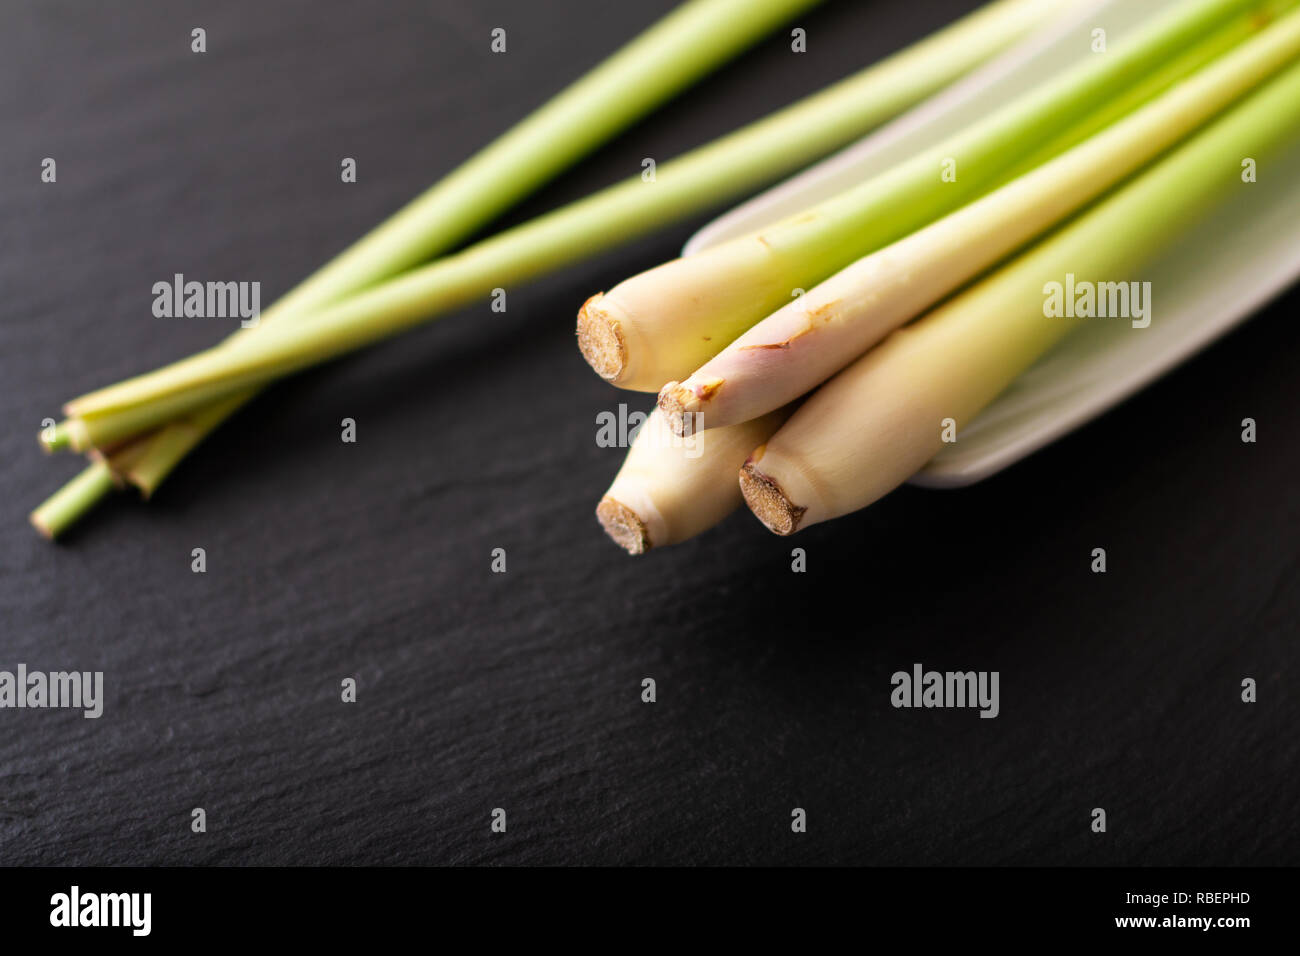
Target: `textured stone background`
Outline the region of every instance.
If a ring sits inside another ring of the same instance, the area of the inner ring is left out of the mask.
[[[549,2],[28,2],[0,12],[0,309],[0,466],[5,504],[0,552],[0,668],[105,670],[109,697],[100,721],[61,711],[0,711],[0,863],[1297,863],[1300,540],[1296,294],[1118,410],[986,484],[959,492],[901,491],[869,511],[800,535],[810,571],[790,574],[789,548],[743,512],[695,543],[633,561],[604,539],[591,513],[619,458],[593,443],[595,414],[626,399],[589,373],[573,345],[573,315],[584,296],[670,255],[702,219],[517,291],[505,316],[481,307],[273,389],[191,458],[148,507],[123,496],[56,548],[26,527],[26,512],[74,470],[71,460],[42,458],[32,436],[64,398],[179,357],[218,338],[210,321],[153,319],[150,286],[170,274],[262,280],[266,302],[656,17],[669,3]],[[552,207],[784,104],[949,20],[973,2],[839,1],[805,17],[810,53],[794,57],[779,36],[627,134],[511,218]],[[890,709],[889,675],[912,664],[1002,672],[1002,716]],[[508,27],[509,55],[488,53],[488,30]],[[339,157],[358,158],[359,184],[339,184]],[[1260,443],[1242,446],[1237,422],[1258,418]],[[1089,574],[1089,551],[1108,548],[1110,573]],[[1238,702],[1241,677],[1259,680],[1259,704]],[[38,182],[41,157],[58,159],[58,185]],[[341,417],[359,421],[357,445],[337,440]],[[209,53],[190,54],[189,30],[207,28]],[[1092,807],[1108,809],[1109,833],[1088,832]],[[492,548],[508,549],[508,574],[488,573]],[[508,809],[508,834],[489,833],[491,808]],[[359,703],[339,703],[340,680],[358,679]],[[789,832],[793,806],[808,809],[808,834]],[[191,548],[207,549],[208,574],[190,573]],[[658,680],[658,704],[639,701],[644,676]],[[189,832],[194,806],[208,811],[208,833]]]

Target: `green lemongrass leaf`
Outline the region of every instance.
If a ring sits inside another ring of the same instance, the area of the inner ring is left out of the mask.
[[[1104,104],[1059,137],[1028,156],[1010,174],[1015,177],[1036,168],[1056,156],[1107,128],[1151,100],[1238,46],[1296,8],[1300,0],[1271,0],[1260,8],[1238,16],[1209,36],[1177,55],[1174,59],[1158,68],[1129,90]]]

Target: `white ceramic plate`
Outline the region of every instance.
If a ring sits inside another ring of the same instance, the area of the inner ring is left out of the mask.
[[[1010,465],[1107,410],[1230,330],[1300,277],[1300,183],[1294,183],[1279,203],[1276,189],[1223,207],[1142,274],[1152,282],[1153,318],[1150,327],[1137,330],[1122,322],[1099,322],[1075,333],[1028,371],[960,433],[960,441],[941,452],[911,481],[932,487],[957,487],[975,483]],[[845,150],[711,222],[694,235],[682,250],[688,255],[735,236],[752,232],[832,195],[912,153],[938,142],[976,116],[988,112],[1072,63],[1091,55],[1092,30],[1104,27],[1109,45],[1119,41],[1146,17],[1179,0],[1080,0],[1067,17],[1033,36],[947,90]],[[1274,171],[1300,170],[1300,147],[1271,165]]]

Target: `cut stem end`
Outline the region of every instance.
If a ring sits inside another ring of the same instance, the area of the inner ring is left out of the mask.
[[[773,479],[759,470],[751,460],[742,465],[739,480],[742,493],[748,507],[768,529],[779,535],[788,536],[797,531],[803,516],[807,509],[792,502]]]
[[[701,400],[694,392],[677,382],[670,382],[661,389],[658,399],[658,407],[663,411],[670,429],[676,436],[684,438],[691,437],[697,430]]]
[[[603,293],[597,293],[584,303],[578,315],[577,326],[578,345],[583,356],[592,368],[606,381],[617,382],[627,367],[627,348],[619,324],[602,305]]]
[[[645,554],[652,546],[646,525],[634,511],[615,499],[605,495],[598,505],[595,513],[608,536],[632,555]]]
[[[71,437],[66,422],[61,422],[46,430],[42,430],[39,436],[40,445],[46,453],[52,453],[66,449],[71,446]]]
[[[117,486],[111,468],[103,461],[97,460],[30,514],[30,522],[43,536],[52,540],[57,538],[99,502],[103,496]]]

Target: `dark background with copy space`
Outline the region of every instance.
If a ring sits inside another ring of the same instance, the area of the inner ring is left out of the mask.
[[[591,513],[621,457],[594,444],[596,412],[652,399],[610,389],[589,371],[573,343],[573,316],[584,297],[671,255],[708,215],[525,288],[511,289],[505,315],[481,306],[274,388],[194,453],[148,506],[121,495],[57,547],[36,537],[25,515],[78,466],[40,455],[33,436],[66,398],[175,359],[218,340],[214,320],[154,319],[151,284],[168,277],[260,279],[265,304],[663,13],[667,0],[285,2],[8,0],[0,14],[0,400],[4,513],[0,549],[0,668],[104,670],[108,701],[99,721],[68,711],[0,710],[0,864],[547,863],[1238,864],[1300,861],[1300,705],[1299,329],[1295,291],[1193,361],[1095,423],[982,485],[953,493],[903,489],[869,511],[780,540],[743,511],[698,541],[633,560],[606,540]],[[640,170],[642,157],[667,158],[821,87],[975,7],[974,1],[838,0],[802,17],[809,52],[795,56],[783,32],[648,119],[507,218],[514,222]],[[889,676],[919,661],[928,668],[1001,671],[1001,715],[891,709]],[[341,157],[358,158],[358,184],[339,183]],[[488,52],[492,27],[508,28],[509,53]],[[1107,548],[1109,573],[1089,573],[1090,550]],[[358,444],[339,442],[341,418],[358,420]],[[1259,703],[1240,703],[1241,678],[1258,680]],[[191,27],[207,29],[208,53],[190,53]],[[358,679],[358,703],[339,702],[342,678]],[[1108,833],[1089,832],[1091,808],[1107,809]],[[57,158],[58,184],[38,180],[44,156]],[[492,808],[508,810],[508,833],[489,832]],[[1238,438],[1245,416],[1259,420],[1257,445]],[[191,808],[206,808],[208,833],[190,833]],[[793,546],[807,549],[808,573],[790,573]],[[640,702],[641,678],[657,679],[658,703]],[[790,832],[791,808],[807,809],[808,833]],[[190,573],[192,548],[207,549],[207,574]],[[507,549],[508,573],[489,573],[495,547]]]

